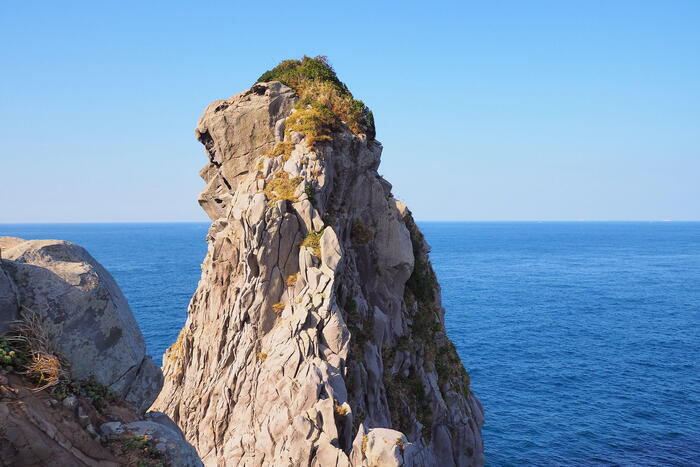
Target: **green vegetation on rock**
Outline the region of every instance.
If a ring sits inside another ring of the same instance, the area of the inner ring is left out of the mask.
[[[116,395],[108,388],[99,382],[93,376],[85,380],[76,380],[62,381],[55,386],[52,391],[54,395],[57,399],[62,400],[71,395],[87,397],[95,408],[100,411],[118,400]]]
[[[320,244],[320,240],[322,235],[322,231],[316,232],[310,231],[302,242],[300,247],[307,247],[312,249],[313,253],[316,257],[321,257]]]
[[[354,99],[352,94],[344,83],[340,81],[332,67],[324,56],[310,57],[305,56],[300,60],[285,60],[273,69],[263,73],[256,82],[279,81],[293,89],[300,99],[295,106],[296,112],[288,119],[286,132],[295,131],[302,133],[307,139],[309,146],[313,147],[316,142],[328,140],[333,130],[339,127],[340,122],[344,122],[351,131],[357,134],[364,133],[372,140],[375,136],[374,118],[371,111],[362,101]]]
[[[24,352],[10,341],[4,338],[0,337],[0,369],[3,369],[8,372],[13,372],[23,370],[27,364],[27,360]]]
[[[467,397],[470,391],[470,378],[461,361],[452,342],[446,337],[438,317],[437,310],[440,306],[437,302],[437,278],[427,259],[427,253],[424,249],[425,241],[422,234],[409,215],[406,221],[414,251],[415,264],[414,269],[406,285],[404,300],[408,308],[415,307],[415,313],[412,317],[412,328],[414,337],[422,346],[426,367],[430,362],[434,364],[441,390],[450,389],[460,393]]]
[[[280,200],[288,200],[294,202],[298,201],[297,197],[294,194],[296,189],[303,179],[300,177],[289,178],[289,173],[282,171],[280,171],[275,174],[273,178],[267,182],[263,193],[268,197],[268,204],[271,205]]]

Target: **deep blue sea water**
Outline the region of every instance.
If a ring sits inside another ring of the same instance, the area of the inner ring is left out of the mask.
[[[484,432],[488,464],[496,466],[546,465],[700,465],[700,223],[419,223],[432,247],[431,257],[442,286],[448,332],[471,374],[473,388],[485,406],[487,421]],[[176,336],[186,316],[186,307],[199,278],[208,224],[108,224],[0,225],[0,234],[32,238],[62,238],[85,246],[114,276],[130,302],[146,338],[149,350],[158,359]]]

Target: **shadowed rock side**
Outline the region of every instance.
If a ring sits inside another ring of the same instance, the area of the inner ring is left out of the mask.
[[[275,81],[260,84],[230,99],[209,104],[195,132],[211,160],[200,172],[207,184],[199,202],[212,220],[201,280],[191,302],[186,326],[164,356],[165,385],[153,407],[170,415],[198,451],[206,465],[411,465],[430,466],[481,465],[484,461],[480,428],[483,422],[482,407],[470,390],[468,376],[445,333],[439,288],[428,259],[428,247],[405,206],[391,196],[391,185],[377,174],[382,145],[363,134],[354,134],[342,125],[311,148],[303,134],[284,128],[297,100],[292,89]],[[274,150],[283,139],[288,145],[284,154]]]

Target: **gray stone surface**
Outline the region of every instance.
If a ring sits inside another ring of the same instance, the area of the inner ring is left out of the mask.
[[[141,436],[146,435],[153,440],[156,449],[162,453],[167,465],[177,467],[198,467],[203,465],[196,451],[185,439],[179,428],[166,415],[156,412],[145,413],[145,419],[128,423],[110,422],[102,424],[99,429],[100,433],[106,437],[125,435],[130,436]]]
[[[19,299],[16,287],[5,271],[2,260],[0,260],[0,334],[8,331],[11,323],[19,317]]]
[[[143,411],[153,402],[161,387],[162,373],[145,354],[144,339],[125,298],[111,275],[83,248],[70,242],[58,240],[32,240],[10,239],[0,237],[0,243],[11,247],[3,249],[3,268],[16,288],[21,305],[40,317],[55,348],[70,361],[72,376],[77,379],[86,379],[92,376],[116,393],[134,404]]]
[[[165,384],[153,407],[169,415],[199,452],[206,466],[308,465],[313,466],[383,465],[450,466],[483,464],[482,411],[454,348],[445,336],[439,288],[428,259],[428,248],[406,207],[391,196],[391,186],[377,174],[382,147],[378,142],[339,128],[328,142],[310,148],[301,134],[291,132],[291,158],[267,156],[281,136],[279,120],[289,116],[296,99],[290,89],[278,83],[263,83],[230,99],[209,104],[194,133],[204,145],[210,162],[200,171],[207,185],[199,200],[212,221],[200,284],[190,303],[188,319],[177,340],[164,355]],[[295,188],[296,201],[265,200],[264,187],[278,173],[304,178]],[[322,230],[319,258],[312,248],[299,248],[308,232]],[[313,204],[303,188],[308,185],[313,189]]]

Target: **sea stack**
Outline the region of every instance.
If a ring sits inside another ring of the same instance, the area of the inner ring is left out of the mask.
[[[206,465],[435,466],[483,465],[482,406],[470,389],[469,377],[445,331],[440,289],[428,257],[429,248],[406,206],[392,196],[391,185],[377,173],[383,146],[376,140],[372,114],[362,102],[355,100],[323,57],[288,60],[261,76],[252,88],[229,99],[210,103],[194,131],[209,159],[200,173],[207,184],[198,201],[212,220],[201,279],[190,304],[188,319],[176,342],[165,353],[163,367],[165,384],[153,407],[174,419]]]

